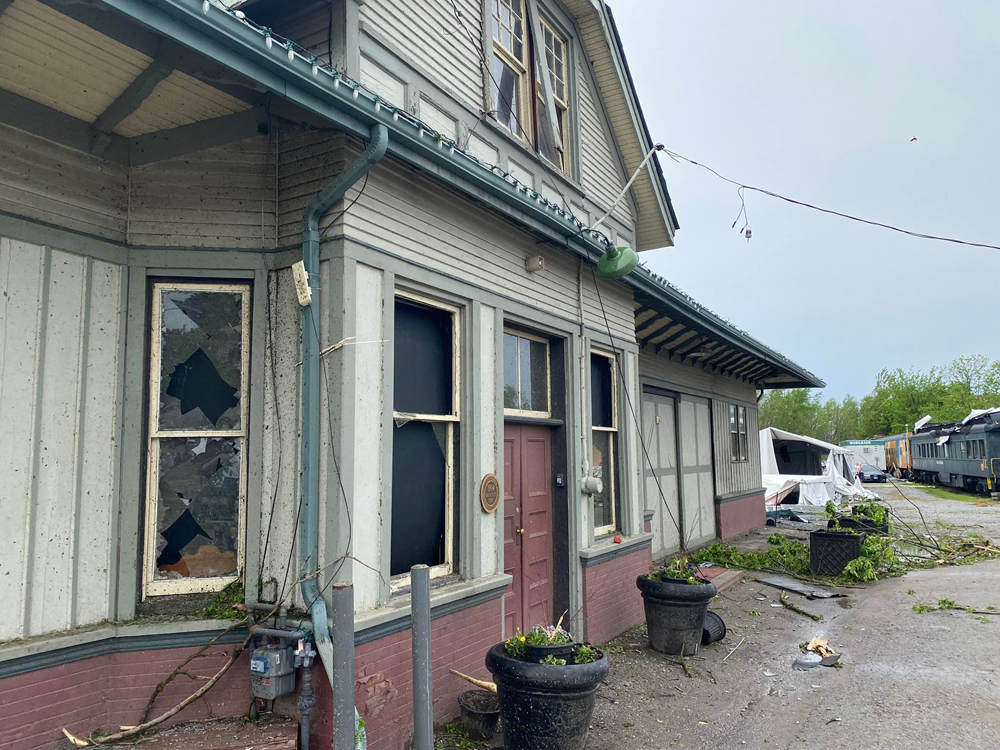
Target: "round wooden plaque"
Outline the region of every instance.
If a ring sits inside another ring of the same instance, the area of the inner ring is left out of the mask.
[[[501,497],[500,483],[498,477],[491,473],[484,476],[480,490],[480,498],[483,511],[487,513],[492,513],[496,511],[499,506]]]

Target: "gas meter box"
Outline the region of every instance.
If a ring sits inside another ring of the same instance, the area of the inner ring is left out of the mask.
[[[295,676],[294,653],[292,648],[276,646],[264,646],[253,651],[250,660],[251,682],[252,693],[256,698],[271,700],[293,692],[295,688]]]

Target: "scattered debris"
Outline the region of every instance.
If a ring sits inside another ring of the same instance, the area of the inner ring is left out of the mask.
[[[804,645],[804,650],[808,652],[814,652],[819,654],[823,657],[825,657],[837,654],[828,644],[828,639],[821,639],[817,636],[812,639],[809,643]]]
[[[793,579],[788,577],[778,576],[771,577],[757,579],[759,583],[782,589],[805,596],[809,599],[838,597],[844,595],[827,589]]]
[[[826,725],[837,722],[841,722],[843,720],[839,717],[837,717],[831,719],[826,722]]]
[[[762,674],[766,677],[772,677],[776,676],[776,673],[775,673],[765,670]]]
[[[748,615],[757,617],[762,616],[762,612],[759,610],[750,610],[746,611],[747,616]]]
[[[722,658],[724,663],[744,642],[746,638],[741,638],[740,642],[728,653],[726,657]]]
[[[789,610],[813,620],[814,621],[819,622],[823,620],[825,616],[811,613],[798,607],[790,602],[786,593],[782,592],[780,596],[780,604]]]

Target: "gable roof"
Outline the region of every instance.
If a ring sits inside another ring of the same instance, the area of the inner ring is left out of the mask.
[[[575,17],[581,32],[581,42],[591,66],[607,113],[612,133],[628,177],[637,169],[653,145],[638,99],[618,31],[609,7],[599,0],[563,0]],[[632,188],[638,208],[635,248],[641,251],[673,245],[673,235],[679,226],[659,163],[652,158],[649,169],[635,181]]]

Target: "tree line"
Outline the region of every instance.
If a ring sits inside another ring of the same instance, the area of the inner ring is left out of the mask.
[[[798,389],[768,391],[760,403],[760,424],[822,439],[835,444],[844,440],[863,439],[896,434],[912,429],[915,422],[927,414],[934,423],[961,420],[973,409],[1000,407],[1000,360],[992,361],[985,354],[957,358],[950,365],[925,372],[916,370],[884,369],[878,374],[874,389],[859,401],[852,395],[845,396],[843,400],[823,399],[821,392]]]

